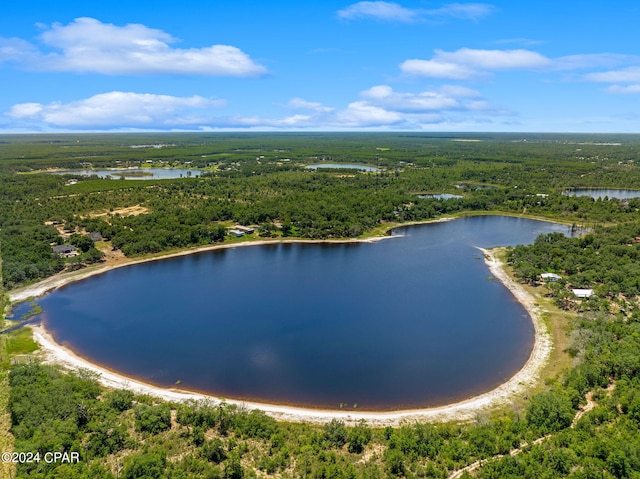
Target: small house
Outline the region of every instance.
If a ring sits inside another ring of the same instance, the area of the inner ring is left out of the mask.
[[[76,256],[79,254],[75,246],[67,244],[57,245],[53,247],[53,252],[63,257],[71,257]]]
[[[245,233],[242,231],[238,229],[233,229],[229,231],[229,235],[230,234],[236,237],[240,237],[244,236]]]
[[[103,239],[103,238],[100,232],[91,232],[87,234],[88,237],[95,242],[102,241]]]
[[[594,293],[595,292],[591,289],[572,289],[573,294],[578,298],[582,299],[586,299],[591,297]]]
[[[253,228],[240,225],[237,225],[233,228],[240,231],[244,233],[245,234],[250,234],[254,233],[255,229]]]
[[[541,276],[540,277],[543,282],[556,282],[563,278],[561,276],[554,273],[543,273],[539,275]]]

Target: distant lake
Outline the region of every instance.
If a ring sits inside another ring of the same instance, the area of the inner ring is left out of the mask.
[[[140,180],[161,179],[172,179],[184,177],[199,177],[202,170],[179,168],[141,168],[139,169],[84,169],[68,170],[51,172],[52,174],[86,176],[96,175],[101,178],[105,178],[110,177],[114,179]]]
[[[213,251],[120,268],[61,288],[38,300],[44,309],[43,322],[55,339],[90,360],[130,376],[164,387],[178,387],[223,397],[253,401],[337,409],[341,403],[358,405],[357,410],[388,410],[441,405],[493,389],[516,373],[526,362],[533,346],[534,330],[529,315],[500,282],[489,279],[489,271],[475,245],[486,247],[530,243],[541,233],[569,231],[567,226],[512,217],[481,216],[396,229],[393,234],[404,236],[371,243],[274,244]]]
[[[420,199],[421,198],[425,199],[432,198],[441,200],[456,199],[460,199],[464,198],[463,196],[459,195],[450,194],[446,193],[441,193],[443,194],[428,194],[418,195]]]
[[[607,197],[611,199],[615,198],[620,199],[628,199],[640,197],[640,190],[611,189],[573,189],[569,190],[566,190],[563,194],[571,196],[588,196],[595,199]]]
[[[311,169],[324,169],[322,168],[329,169],[355,169],[370,172],[374,172],[378,171],[378,168],[371,166],[364,165],[358,164],[325,164],[319,164],[309,165],[304,168]]]

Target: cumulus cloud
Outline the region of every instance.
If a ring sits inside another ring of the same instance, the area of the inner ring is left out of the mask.
[[[640,94],[640,66],[637,65],[640,63],[640,57],[636,56],[626,56],[618,55],[615,59],[620,61],[624,61],[628,64],[631,63],[632,65],[622,69],[588,73],[581,77],[587,81],[599,83],[608,83],[612,84],[605,89],[606,92],[614,94]],[[619,84],[625,84],[624,86]]]
[[[346,127],[390,126],[403,121],[403,117],[400,113],[375,106],[363,101],[357,101],[351,103],[344,109],[337,112],[335,116],[334,124]]]
[[[384,85],[375,86],[361,93],[361,95],[374,105],[380,106],[401,112],[423,112],[428,111],[456,109],[460,107],[460,103],[456,99],[449,95],[431,91],[427,91],[415,94],[394,92],[391,87]]]
[[[436,49],[431,59],[409,59],[400,64],[400,68],[404,73],[431,78],[446,78],[458,80],[467,80],[501,70],[565,71],[593,70],[599,68],[612,68],[623,65],[633,65],[623,69],[583,74],[580,78],[590,81],[601,82],[635,82],[640,80],[640,56],[610,53],[584,54],[569,55],[555,58],[549,58],[535,51],[524,49],[482,49],[463,48],[450,52]]]
[[[412,9],[406,8],[397,3],[381,1],[362,1],[351,5],[337,12],[338,17],[349,20],[370,19],[387,21],[406,22],[411,22],[420,20],[449,18],[466,19],[476,20],[491,13],[494,9],[492,5],[476,3],[458,3],[448,4],[436,9]]]
[[[451,125],[454,118],[462,118],[467,122],[476,122],[511,114],[505,110],[490,104],[476,91],[459,85],[445,85],[434,89],[415,92],[396,91],[389,85],[377,85],[360,92],[358,98],[340,107],[335,107],[297,97],[279,106],[285,110],[293,110],[282,116],[240,115],[221,115],[215,110],[225,104],[224,100],[208,99],[200,96],[182,97],[114,91],[71,102],[38,103],[34,102],[16,104],[3,114],[10,129],[28,131],[64,130],[68,131],[97,130],[230,130],[236,129],[269,130],[376,130],[384,129],[417,130],[436,125]]]
[[[539,68],[551,65],[552,61],[546,57],[536,52],[522,49],[512,50],[490,50],[463,48],[453,52],[448,52],[436,49],[434,57],[429,60],[413,59],[407,60],[400,65],[401,70],[406,73],[422,76],[438,78],[467,79],[489,71],[500,70]]]
[[[14,120],[35,124],[41,124],[47,127],[69,129],[153,128],[170,128],[180,126],[195,126],[210,119],[207,111],[222,106],[224,101],[208,99],[198,96],[184,97],[115,91],[96,95],[86,99],[67,103],[56,102],[47,104],[35,103],[15,104],[5,115]]]
[[[470,78],[477,75],[477,71],[464,65],[436,60],[431,60],[411,59],[403,62],[399,67],[403,72],[414,75],[435,78],[441,78],[461,80]]]
[[[26,58],[33,58],[37,53],[36,48],[27,41],[17,38],[0,38],[0,61],[22,61]]]
[[[388,85],[376,85],[360,93],[361,100],[352,102],[342,109],[333,109],[318,103],[313,103],[297,98],[289,102],[287,106],[308,109],[309,104],[313,105],[313,113],[296,119],[290,125],[302,128],[310,127],[336,129],[387,128],[419,130],[427,126],[443,122],[454,114],[462,115],[466,112],[467,116],[479,117],[512,115],[507,110],[491,105],[485,101],[477,91],[457,85],[445,85],[437,89],[418,92],[398,92]],[[271,126],[282,125],[282,120],[255,120]]]
[[[512,50],[490,50],[463,48],[453,52],[447,52],[436,49],[436,60],[439,61],[455,63],[482,69],[492,70],[497,69],[510,69],[533,68],[549,65],[552,61],[537,52],[522,49]]]
[[[17,61],[32,69],[56,71],[88,72],[114,75],[125,74],[190,74],[220,76],[258,76],[267,73],[266,68],[258,64],[237,47],[226,45],[215,45],[199,48],[180,49],[171,47],[177,40],[165,32],[139,24],[128,24],[124,26],[103,23],[93,18],[81,17],[66,25],[56,23],[45,29],[39,38],[50,51],[39,51],[33,46],[21,40],[12,39],[0,41],[0,60]]]
[[[471,125],[514,115],[505,109],[492,105],[481,97],[480,92],[458,85],[444,85],[436,89],[417,92],[400,92],[387,85],[377,85],[360,92],[360,99],[349,103],[341,108],[330,107],[318,102],[312,102],[299,98],[294,98],[284,106],[304,110],[305,114],[296,114],[281,118],[241,117],[218,119],[217,126],[227,128],[231,126],[258,129],[281,129],[344,130],[382,130],[386,129],[405,130],[416,130],[460,124]]]

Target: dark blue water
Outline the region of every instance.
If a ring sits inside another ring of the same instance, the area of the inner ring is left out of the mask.
[[[338,408],[340,403],[357,404],[359,409],[396,409],[443,404],[489,390],[512,376],[526,361],[533,345],[534,329],[524,309],[500,282],[488,280],[490,273],[474,245],[488,247],[532,242],[539,233],[567,230],[566,226],[515,218],[489,216],[402,228],[394,232],[405,236],[369,244],[278,244],[215,251],[117,269],[58,290],[41,299],[45,324],[55,338],[91,360],[130,376],[163,386],[174,386],[178,380],[181,388],[202,391],[229,398],[320,407]]]

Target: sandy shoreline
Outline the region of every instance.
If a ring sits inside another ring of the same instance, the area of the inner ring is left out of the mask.
[[[19,303],[42,295],[58,288],[114,269],[148,262],[169,259],[204,252],[225,249],[273,244],[283,244],[304,243],[308,244],[325,243],[371,243],[386,239],[403,237],[401,235],[389,236],[391,235],[360,239],[317,240],[293,239],[282,239],[258,240],[228,244],[215,244],[152,257],[148,257],[140,259],[127,259],[114,264],[106,264],[72,272],[64,272],[51,277],[37,283],[8,292],[8,296],[11,303]]]
[[[424,421],[472,421],[479,412],[509,403],[526,392],[537,380],[550,355],[553,345],[549,334],[541,316],[541,312],[534,299],[525,289],[510,278],[503,269],[501,263],[490,250],[478,248],[483,253],[484,259],[492,274],[506,286],[530,314],[535,328],[535,341],[531,355],[521,370],[505,383],[490,391],[456,403],[431,408],[381,412],[308,409],[288,406],[237,401],[226,399],[227,403],[240,405],[248,409],[259,409],[276,418],[287,421],[325,423],[336,417],[350,424],[362,419],[375,426],[396,426],[403,422]],[[216,402],[220,399],[200,393],[157,387],[122,375],[92,363],[55,341],[42,326],[30,326],[47,362],[56,363],[71,369],[86,369],[99,374],[101,383],[108,387],[129,389],[140,394],[147,394],[171,401],[197,400],[206,399]],[[74,276],[53,278],[10,295],[12,301],[23,300],[61,286],[117,267],[216,249],[279,243],[274,241],[256,241],[229,245],[218,245],[173,254],[161,257],[128,262],[119,265],[103,267]],[[369,242],[392,237],[387,236],[362,240],[347,240],[339,242]],[[318,241],[285,240],[280,242],[288,243],[299,242],[310,243]]]
[[[119,262],[87,267],[85,270],[80,270],[72,272],[62,272],[31,285],[7,292],[8,297],[11,303],[19,303],[43,295],[48,292],[71,283],[104,273],[113,269],[154,261],[169,259],[203,252],[241,247],[256,246],[272,244],[333,244],[372,243],[386,239],[401,238],[401,234],[394,235],[388,234],[395,229],[417,225],[446,222],[458,219],[455,217],[446,217],[425,221],[417,221],[404,223],[392,226],[386,231],[384,236],[376,236],[368,238],[328,239],[321,240],[293,238],[289,239],[277,238],[273,239],[255,240],[229,244],[213,244],[166,254],[138,259],[125,259]]]

